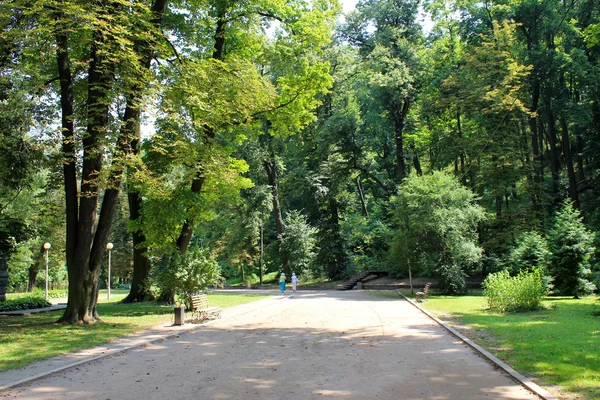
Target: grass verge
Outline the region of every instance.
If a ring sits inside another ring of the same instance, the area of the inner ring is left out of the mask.
[[[541,310],[521,313],[500,314],[487,310],[486,298],[480,294],[458,297],[432,296],[421,305],[441,319],[449,322],[470,338],[516,369],[527,375],[538,378],[540,384],[547,386],[558,386],[563,398],[590,399],[600,398],[600,303],[595,296],[577,300],[569,298],[549,298],[545,300]]]
[[[126,296],[126,291],[112,291],[110,300],[106,300],[106,294],[101,291],[98,309],[102,322],[90,325],[68,325],[55,323],[63,311],[50,312],[25,316],[12,316],[0,315],[0,372],[10,369],[20,368],[37,361],[55,356],[101,345],[115,339],[163,324],[172,322],[173,306],[159,305],[155,303],[122,304],[118,302]],[[209,294],[209,304],[225,308],[258,300],[269,296],[238,294],[220,294]]]

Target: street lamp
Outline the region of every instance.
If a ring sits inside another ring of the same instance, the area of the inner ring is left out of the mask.
[[[49,279],[48,266],[48,259],[49,249],[51,248],[51,244],[47,242],[42,245],[46,252],[46,261],[45,280],[45,300],[48,301],[48,283]]]
[[[110,299],[110,293],[111,287],[110,289],[111,283],[111,251],[113,248],[113,244],[109,242],[108,244],[107,242],[106,248],[108,251],[108,281],[107,285],[108,293],[107,298]]]

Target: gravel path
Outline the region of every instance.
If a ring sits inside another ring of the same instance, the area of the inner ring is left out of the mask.
[[[226,310],[222,319],[203,326],[195,332],[182,334],[176,338],[124,352],[56,374],[1,394],[22,399],[272,399],[458,399],[538,399],[484,360],[404,300],[372,296],[361,292],[326,291],[289,294]]]

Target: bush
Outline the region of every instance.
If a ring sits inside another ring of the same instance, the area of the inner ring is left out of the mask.
[[[467,274],[457,265],[452,265],[448,266],[444,265],[437,270],[439,289],[440,292],[451,295],[465,294],[467,288],[466,281]]]
[[[52,304],[45,300],[44,296],[34,295],[27,295],[17,298],[13,299],[9,299],[3,302],[0,302],[0,312],[9,311],[27,310],[48,307]]]
[[[175,299],[189,307],[189,295],[200,292],[210,285],[216,282],[220,282],[220,269],[218,263],[212,258],[208,249],[204,248],[190,247],[185,254],[176,253],[170,257],[168,261],[157,266],[154,277],[157,286],[160,292],[160,300],[169,302],[173,302]]]
[[[508,312],[530,310],[534,310],[539,308],[543,297],[547,295],[547,289],[540,268],[532,268],[534,269],[520,271],[518,275],[511,277],[509,271],[505,270],[489,275],[483,283],[489,308],[492,310],[502,312]]]

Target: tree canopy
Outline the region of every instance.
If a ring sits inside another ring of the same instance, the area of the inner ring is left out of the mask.
[[[568,3],[556,1],[428,2],[385,0],[362,0],[345,16],[335,0],[188,1],[150,0],[38,1],[12,0],[0,3],[0,145],[0,256],[9,261],[12,289],[35,286],[42,242],[53,241],[55,271],[68,271],[69,304],[61,321],[87,324],[99,319],[96,308],[107,241],[119,244],[118,281],[133,285],[127,301],[172,300],[182,286],[200,288],[212,283],[219,269],[225,278],[281,271],[338,279],[373,268],[401,276],[409,271],[438,278],[447,293],[464,291],[466,275],[484,276],[507,267],[513,275],[536,266],[554,280],[556,292],[578,296],[590,292],[599,278],[594,231],[599,228],[600,160],[600,22],[596,0]],[[172,270],[185,277],[187,263],[193,276],[171,286],[162,272]]]

